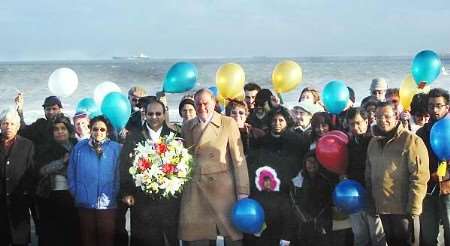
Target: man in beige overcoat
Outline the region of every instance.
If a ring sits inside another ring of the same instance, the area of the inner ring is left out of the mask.
[[[187,122],[183,126],[182,132],[186,146],[190,151],[194,158],[193,178],[185,188],[181,203],[179,237],[184,241],[184,245],[210,245],[214,243],[218,235],[224,236],[226,245],[241,245],[242,234],[235,229],[231,223],[231,209],[236,200],[247,197],[249,193],[249,183],[248,172],[239,131],[235,121],[214,111],[215,101],[213,94],[207,89],[201,89],[194,95],[197,117]]]

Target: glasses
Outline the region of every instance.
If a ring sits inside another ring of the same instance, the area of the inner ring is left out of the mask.
[[[102,132],[106,132],[106,128],[97,128],[95,127],[91,130],[94,132],[98,132],[98,131]]]
[[[436,109],[435,108],[439,110],[448,105],[442,104],[428,104],[428,108],[432,110],[432,109]]]
[[[389,101],[394,104],[400,103],[399,102],[399,100],[397,99],[393,99]]]
[[[231,114],[234,114],[245,115],[245,112],[243,111],[231,111]]]
[[[156,116],[158,117],[162,115],[162,112],[147,112],[146,115],[151,116],[149,117]]]

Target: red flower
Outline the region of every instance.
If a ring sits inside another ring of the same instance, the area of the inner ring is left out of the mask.
[[[165,154],[163,153],[167,152],[168,149],[166,144],[156,144],[156,150],[158,154]]]
[[[138,165],[139,169],[144,170],[145,170],[151,167],[152,163],[151,164],[150,160],[144,158],[140,158],[138,162]]]
[[[166,164],[164,164],[162,168],[162,171],[166,174],[170,174],[174,173],[176,168],[175,165],[174,165],[170,163]]]

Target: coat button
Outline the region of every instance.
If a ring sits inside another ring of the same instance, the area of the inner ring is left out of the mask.
[[[9,165],[10,163],[9,159],[6,163],[6,165]]]
[[[7,176],[5,180],[8,181],[11,179],[8,177]]]

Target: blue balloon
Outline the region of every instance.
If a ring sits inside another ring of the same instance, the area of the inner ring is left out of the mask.
[[[76,108],[76,112],[83,112],[87,114],[89,118],[93,119],[92,118],[101,114],[96,104],[94,99],[90,97],[85,97],[78,102]]]
[[[231,217],[233,225],[242,232],[252,234],[260,232],[264,223],[264,211],[261,205],[255,200],[249,198],[245,198],[237,201],[234,205],[232,209],[232,213]]]
[[[436,79],[439,75],[441,71],[442,67],[441,61],[438,55],[434,52],[430,50],[425,50],[418,53],[415,57],[412,64],[412,75],[417,85],[421,83],[429,84]]]
[[[212,92],[215,97],[218,95],[218,88],[216,86],[212,86],[212,87],[207,88]]]
[[[352,214],[358,212],[367,207],[367,191],[363,188],[361,184],[353,180],[348,179],[340,182],[335,188],[333,194],[333,201],[337,208],[338,208],[342,211],[347,214]]]
[[[125,126],[128,121],[131,114],[131,106],[128,98],[124,95],[118,92],[111,92],[105,96],[102,102],[101,109],[102,113],[107,117],[115,129],[119,130],[125,127]]]
[[[349,92],[347,87],[343,81],[335,80],[337,81],[330,81],[324,88],[322,94],[322,99],[326,108],[329,113],[338,114],[343,111],[346,107],[348,103],[349,99]]]
[[[184,92],[190,90],[195,86],[198,75],[197,67],[193,64],[185,62],[180,62],[173,65],[169,70],[166,75],[163,85],[163,91],[170,93],[179,93]]]
[[[430,144],[433,151],[438,158],[442,161],[450,161],[450,116],[448,115],[435,123],[431,129],[430,134]]]

